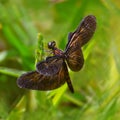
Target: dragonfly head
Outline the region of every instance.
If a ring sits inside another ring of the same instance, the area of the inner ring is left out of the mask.
[[[56,42],[54,41],[52,41],[48,43],[48,48],[53,50],[55,48],[56,44]]]

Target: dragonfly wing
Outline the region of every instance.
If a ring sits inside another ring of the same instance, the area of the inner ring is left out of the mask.
[[[81,23],[76,30],[72,33],[73,32],[69,33],[68,38],[68,44],[66,46],[65,55],[66,53],[66,58],[68,65],[72,71],[79,71],[82,67],[84,63],[84,60],[82,52],[81,47],[88,42],[93,35],[96,28],[96,18],[94,16],[90,15],[86,17],[82,20],[82,22]]]
[[[50,74],[50,76],[58,73],[60,70],[63,63],[63,59],[58,56],[53,56],[51,57],[47,57],[45,61],[39,62],[38,62],[36,66],[37,72],[39,72],[41,74],[49,76]]]
[[[96,20],[95,16],[91,15],[88,15],[88,16],[84,18],[78,27],[74,32],[69,33],[68,38],[68,44],[66,46],[66,50],[74,44],[77,43],[75,44],[80,44],[81,47],[89,41],[93,35],[95,31],[96,27]]]
[[[80,47],[80,45],[76,45],[71,47],[67,50],[69,51],[66,51],[67,58],[66,56],[67,63],[69,67],[72,71],[78,71],[82,68],[84,63],[84,59],[82,51]]]
[[[69,86],[71,86],[73,85],[70,85],[70,80],[69,73],[68,73],[66,64],[63,60],[62,63],[62,64],[58,72],[55,74],[47,75],[49,74],[42,74],[36,71],[26,72],[28,73],[23,74],[17,79],[17,83],[20,88],[25,88],[35,90],[52,90],[57,88],[61,86],[66,82],[68,83],[69,80]],[[72,88],[73,89],[72,87],[71,87],[71,92],[73,92]]]

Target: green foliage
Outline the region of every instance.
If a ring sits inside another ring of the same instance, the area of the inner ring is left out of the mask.
[[[22,1],[14,0],[0,0],[0,69],[0,120],[40,120],[108,120],[120,120],[120,108],[119,110],[120,102],[120,60],[119,58],[120,54],[120,39],[119,35],[120,29],[120,11],[119,0],[114,1],[112,0],[54,0],[36,0],[35,2],[32,0],[20,0]],[[56,40],[58,48],[64,49],[67,42],[67,35],[70,31],[74,31],[78,25],[82,18],[90,14],[96,15],[97,21],[97,28],[94,36],[90,42],[83,48],[83,52],[85,60],[85,64],[82,70],[76,73],[69,71],[75,90],[75,93],[73,94],[68,90],[66,84],[56,90],[43,92],[44,91],[38,91],[26,90],[18,88],[16,81],[17,77],[22,73],[26,71],[30,71],[35,69],[35,64],[40,60],[44,59],[46,53],[45,51],[47,47],[47,42],[52,40]]]

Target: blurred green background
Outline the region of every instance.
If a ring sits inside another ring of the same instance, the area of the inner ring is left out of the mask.
[[[120,118],[120,50],[120,0],[0,0],[0,120],[68,120],[119,120]],[[39,47],[37,36],[39,32],[43,38],[43,40],[40,38],[45,47],[48,41],[55,40],[58,47],[64,50],[65,46],[67,42],[67,37],[68,33],[75,30],[82,18],[90,14],[95,15],[97,19],[97,28],[93,38],[87,45],[83,47],[83,51],[85,59],[85,64],[81,71],[77,73],[70,71],[70,75],[75,91],[74,95],[68,90],[66,84],[60,88],[49,92],[35,91],[20,89],[16,84],[16,80],[19,75],[24,71],[30,71],[35,69],[35,51],[37,47]]]

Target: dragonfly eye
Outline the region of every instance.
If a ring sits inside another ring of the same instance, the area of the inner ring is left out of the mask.
[[[54,49],[54,48],[56,44],[56,42],[54,41],[48,43],[48,48],[50,49]]]

